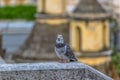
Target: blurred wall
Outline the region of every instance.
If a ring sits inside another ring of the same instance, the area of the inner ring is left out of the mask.
[[[0,5],[1,7],[8,6],[23,5],[36,5],[37,1],[38,0],[0,0]]]

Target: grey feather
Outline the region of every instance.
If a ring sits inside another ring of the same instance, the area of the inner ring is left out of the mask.
[[[65,55],[72,61],[77,61],[77,59],[74,54],[69,45],[66,44],[67,48],[66,50],[67,50]]]
[[[69,45],[65,44],[65,46],[58,48],[60,47],[55,47],[55,52],[60,59],[67,59],[71,61],[77,61],[77,60],[74,54]]]

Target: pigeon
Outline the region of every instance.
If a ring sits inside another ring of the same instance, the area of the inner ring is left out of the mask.
[[[72,50],[68,44],[64,43],[64,41],[63,36],[59,34],[57,37],[55,47],[55,51],[56,55],[60,58],[60,62],[62,63],[71,62],[76,62],[77,60],[77,59],[74,54]]]

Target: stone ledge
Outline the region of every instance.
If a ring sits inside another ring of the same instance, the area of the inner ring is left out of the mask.
[[[45,70],[58,69],[74,69],[85,68],[85,64],[77,62],[75,63],[65,63],[51,62],[45,62],[43,63],[29,63],[15,64],[6,64],[0,65],[0,71],[18,71],[31,70]]]
[[[1,78],[0,80],[19,80],[17,79],[22,80],[112,80],[111,78],[92,68],[82,63],[77,62],[73,63],[64,63],[64,64],[56,62],[47,62],[43,63],[32,63],[16,64],[4,64],[0,65],[0,78]]]

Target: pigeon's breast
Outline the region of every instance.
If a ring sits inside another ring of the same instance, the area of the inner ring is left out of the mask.
[[[61,47],[63,48],[56,48],[57,52],[60,54],[65,54],[66,52],[66,51],[65,47]]]
[[[66,46],[59,48],[55,48],[55,51],[57,55],[59,58],[66,59],[67,58],[65,54],[67,50],[66,51]]]

